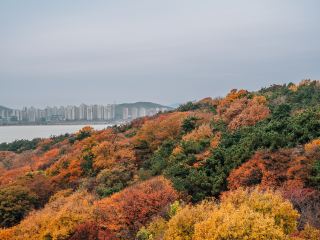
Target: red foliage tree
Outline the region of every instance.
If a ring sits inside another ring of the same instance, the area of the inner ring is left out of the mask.
[[[114,235],[109,231],[100,227],[97,223],[92,221],[89,221],[84,223],[77,226],[74,233],[68,240],[114,240],[116,239]]]
[[[108,229],[117,236],[132,239],[139,228],[148,222],[154,215],[158,214],[167,206],[177,198],[177,194],[171,185],[171,183],[163,177],[157,177],[128,188],[107,198],[101,200],[96,203],[99,218],[101,223]]]
[[[239,187],[248,187],[259,184],[261,187],[268,188],[280,187],[287,183],[294,181],[296,185],[298,181],[302,187],[307,180],[311,167],[312,159],[306,157],[295,151],[295,149],[282,149],[276,152],[271,152],[266,150],[257,152],[250,160],[231,172],[228,178],[228,185],[229,189],[236,189]]]
[[[36,206],[38,207],[42,207],[46,204],[50,197],[55,191],[56,190],[52,184],[51,183],[50,179],[46,176],[40,173],[31,173],[19,178],[14,184],[14,185],[18,185],[26,187],[28,189],[37,196],[37,202]]]
[[[14,153],[9,151],[0,151],[0,168],[7,169],[11,168],[13,163],[13,161],[16,157],[17,154]]]
[[[296,209],[298,209],[300,213],[299,226],[300,229],[307,224],[309,224],[317,228],[320,228],[320,192],[316,190],[309,188],[301,188],[294,186],[286,186],[282,191],[284,197],[290,200]]]

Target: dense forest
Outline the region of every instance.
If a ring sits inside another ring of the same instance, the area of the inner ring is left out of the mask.
[[[233,89],[224,98],[208,98],[182,105],[175,110],[135,120],[128,124],[96,131],[88,126],[73,134],[29,141],[18,141],[0,145],[0,239],[35,240],[105,240],[109,239],[168,240],[237,240],[248,239],[285,240],[320,239],[320,81],[305,80],[298,84],[273,85],[255,92]]]

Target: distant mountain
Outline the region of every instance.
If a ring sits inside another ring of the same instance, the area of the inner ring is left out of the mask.
[[[169,105],[167,105],[173,109],[175,109],[182,105],[186,104],[187,102],[182,102],[178,103],[173,103]],[[190,100],[192,101],[187,101],[189,102],[193,102],[194,103],[198,101],[196,100]]]
[[[130,108],[128,109],[135,108],[142,108],[149,109],[164,108],[168,108],[166,109],[171,110],[174,108],[167,106],[165,106],[160,104],[149,102],[137,102],[133,103],[126,103],[118,104],[116,105],[115,114],[116,119],[121,119],[123,114],[123,109],[126,108]]]
[[[117,107],[120,108],[130,107],[130,108],[134,107],[141,108],[141,107],[146,108],[170,108],[172,107],[162,105],[160,104],[149,102],[137,102],[133,103],[126,103],[118,104]]]
[[[13,110],[11,109],[0,105],[0,111],[7,110]]]
[[[168,105],[168,106],[174,109],[180,107],[178,106],[182,105],[182,103],[175,103]]]

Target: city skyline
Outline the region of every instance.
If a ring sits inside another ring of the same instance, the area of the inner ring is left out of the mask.
[[[159,112],[163,112],[169,110],[170,108],[158,104],[138,102],[137,103],[127,104],[112,104],[102,105],[96,104],[90,105],[86,104],[61,106],[48,106],[44,108],[37,108],[33,106],[29,107],[24,107],[21,109],[16,109],[0,108],[0,125],[13,124],[25,124],[32,123],[36,124],[47,123],[83,122],[105,122],[126,121],[133,120],[140,117],[151,116]]]
[[[0,101],[0,107],[2,107],[16,110],[20,110],[24,108],[29,108],[33,107],[39,109],[44,109],[48,107],[59,107],[64,106],[62,107],[73,106],[81,106],[82,104],[87,105],[115,105],[128,104],[132,104],[140,102],[151,102],[149,101],[145,101],[129,102],[125,102],[117,103],[117,101],[113,101],[112,103],[87,103],[83,102],[72,104],[67,104],[69,103],[63,104],[40,104],[32,105],[24,104],[17,106],[13,106],[10,104],[2,104]],[[171,107],[171,105],[164,105],[160,103],[155,103],[157,104],[169,107]],[[186,103],[184,102],[182,103],[175,103],[172,105],[179,106],[175,104],[179,104],[180,105]]]

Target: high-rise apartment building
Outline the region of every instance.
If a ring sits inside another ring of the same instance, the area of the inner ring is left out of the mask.
[[[97,108],[97,120],[104,120],[104,106],[100,105],[98,105]]]
[[[128,120],[129,118],[129,109],[127,108],[123,108],[123,120]]]
[[[87,109],[87,119],[88,121],[92,121],[93,119],[93,106],[91,105],[92,106],[88,106]]]
[[[97,120],[98,116],[98,105],[93,105],[93,120]]]
[[[79,108],[75,106],[72,106],[71,116],[71,120],[74,121],[79,120]]]
[[[146,108],[140,107],[139,110],[139,117],[145,117],[147,115]]]
[[[87,120],[87,108],[88,106],[84,104],[81,104],[79,108],[79,119],[82,120]]]
[[[134,107],[132,108],[131,109],[131,119],[135,119],[139,117],[139,115],[138,108]]]

